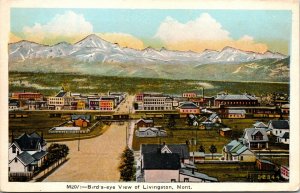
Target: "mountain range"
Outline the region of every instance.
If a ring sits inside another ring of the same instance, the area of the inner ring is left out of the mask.
[[[44,45],[24,40],[14,43],[8,44],[9,56],[9,71],[16,71],[51,72],[73,72],[87,74],[94,74],[101,75],[161,78],[182,79],[198,79],[238,81],[248,80],[259,81],[289,81],[289,57],[285,55],[268,51],[264,53],[259,53],[241,50],[230,47],[225,47],[221,51],[211,50],[205,50],[200,53],[189,51],[174,51],[163,48],[159,50],[149,47],[142,50],[138,50],[130,48],[122,47],[117,44],[108,42],[93,34],[74,44],[70,44],[66,42],[61,42],[52,46]]]

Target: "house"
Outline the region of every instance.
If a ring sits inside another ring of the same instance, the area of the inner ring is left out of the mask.
[[[208,120],[213,123],[221,123],[221,119],[218,114],[214,113],[212,114],[208,117]]]
[[[167,132],[165,130],[159,129],[155,127],[141,127],[135,132],[137,137],[156,137],[160,136],[162,137],[167,136]]]
[[[20,107],[20,102],[18,100],[14,99],[10,99],[9,102],[9,111],[18,110]]]
[[[245,118],[246,116],[246,111],[244,110],[230,109],[228,109],[227,119],[228,118]]]
[[[183,102],[183,103],[179,105],[178,109],[179,109],[180,114],[200,114],[200,109],[197,105],[192,102]]]
[[[242,143],[237,141],[238,140],[234,140],[232,141],[223,147],[222,153],[224,157],[224,160],[228,160],[244,162],[255,162],[256,158],[254,154],[251,150],[249,150],[247,146],[243,145]]]
[[[137,124],[135,124],[137,128],[144,127],[153,127],[154,125],[154,121],[151,119],[140,119],[135,123]]]
[[[220,131],[220,135],[224,137],[231,137],[232,135],[232,129],[228,128],[221,128]]]
[[[87,127],[90,124],[91,120],[91,115],[71,115],[71,121],[73,122],[73,126],[83,127]]]
[[[140,171],[138,171],[137,180],[138,181],[148,182],[152,183],[181,182],[217,182],[217,179],[195,171],[194,167],[190,170],[181,163],[180,155],[176,153],[164,153],[160,151],[162,150],[157,147],[156,152],[146,153],[142,154]]]
[[[178,154],[180,157],[181,163],[189,163],[189,150],[188,145],[184,144],[167,144],[163,143],[165,144],[142,144],[141,147],[141,154],[142,156],[147,153],[155,153],[159,150],[161,153]]]
[[[220,107],[221,105],[224,106],[229,106],[227,107],[236,106],[259,106],[259,105],[258,101],[256,97],[248,94],[235,95],[224,93],[217,96],[214,102],[214,106]]]
[[[282,133],[289,132],[289,121],[287,120],[272,120],[268,123],[268,127],[271,131],[272,135],[277,136],[277,137],[281,135]]]
[[[267,125],[265,123],[257,121],[257,122],[253,124],[254,128],[258,128],[259,129],[260,128],[265,130],[268,136],[269,135],[271,134],[271,129],[269,129]]]
[[[258,170],[269,171],[274,171],[276,167],[275,164],[267,160],[257,159],[256,162],[256,166]]]
[[[283,166],[280,167],[280,169],[281,177],[286,180],[289,180],[289,167],[283,165]]]
[[[31,172],[38,170],[42,165],[45,160],[47,154],[46,147],[46,143],[44,139],[40,135],[35,132],[34,133],[28,134],[25,133],[20,136],[19,137],[12,140],[12,142],[9,147],[8,152],[9,150],[8,156],[9,154],[9,172],[12,176],[15,173],[19,173],[19,175],[23,175],[22,174],[26,175]]]
[[[283,132],[285,133],[281,133],[277,138],[277,141],[278,143],[289,144],[290,141],[289,136],[289,132]]]
[[[175,182],[179,181],[179,170],[181,167],[180,160],[180,156],[177,154],[162,153],[158,152],[153,152],[155,153],[146,153],[143,155],[142,166],[143,171],[144,175],[144,181],[147,182]]]
[[[268,148],[268,144],[269,140],[266,132],[264,128],[246,128],[244,131],[243,137],[244,141],[244,145],[245,145],[250,149],[266,149]]]

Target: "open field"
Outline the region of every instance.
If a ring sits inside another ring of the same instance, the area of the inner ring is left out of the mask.
[[[104,131],[104,124],[101,124],[97,127],[87,134],[73,134],[48,134],[48,130],[53,127],[61,124],[65,122],[70,119],[70,113],[65,113],[61,112],[63,117],[49,117],[49,111],[24,111],[20,112],[14,112],[20,114],[25,114],[29,116],[26,118],[9,118],[9,133],[10,137],[13,131],[14,138],[25,132],[30,133],[35,131],[39,133],[43,133],[45,139],[49,141],[60,139],[66,140],[67,139],[76,139],[79,137],[83,138],[84,137],[91,137],[101,135]],[[90,113],[88,114],[100,114],[96,112]],[[93,124],[97,121],[93,120],[91,124]],[[82,112],[78,112],[78,114],[85,114]]]
[[[233,82],[198,80],[174,80],[166,79],[144,78],[137,78],[105,76],[88,75],[64,73],[43,73],[21,72],[9,72],[9,92],[19,92],[24,90],[29,91],[35,91],[40,92],[45,95],[55,95],[61,86],[63,86],[72,92],[89,93],[105,93],[109,91],[127,92],[131,94],[148,91],[162,92],[168,94],[182,94],[182,92],[195,92],[199,94],[203,94],[201,88],[204,87],[206,96],[212,96],[223,91],[227,91],[234,94],[238,94],[246,92],[253,94],[257,96],[264,95],[275,92],[289,93],[289,83],[277,83],[255,82]]]

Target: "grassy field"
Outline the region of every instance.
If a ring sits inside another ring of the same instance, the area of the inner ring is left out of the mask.
[[[9,132],[10,140],[13,132],[14,137],[18,136],[24,133],[38,132],[39,134],[43,133],[45,139],[49,141],[60,139],[66,139],[64,140],[72,139],[76,139],[79,137],[83,138],[84,137],[91,137],[99,135],[103,133],[105,129],[104,128],[104,124],[101,124],[89,133],[87,134],[74,134],[49,134],[48,131],[51,127],[57,126],[65,122],[69,119],[69,114],[64,114],[61,118],[57,117],[51,117],[49,116],[49,112],[45,111],[33,111],[29,112],[22,112],[22,114],[27,114],[29,118],[10,118],[9,121]],[[95,120],[92,120],[92,124],[95,123]],[[21,114],[20,112],[17,114]]]
[[[133,141],[133,150],[139,150],[140,144],[147,143],[152,143],[157,144],[161,142],[172,143],[186,143],[186,141],[190,141],[192,139],[197,140],[197,146],[190,146],[190,148],[194,150],[198,150],[200,145],[203,145],[209,154],[208,148],[213,144],[217,147],[217,152],[221,153],[223,147],[232,140],[237,139],[242,137],[245,128],[251,128],[256,121],[262,121],[267,124],[270,119],[222,119],[223,125],[220,127],[228,127],[232,129],[232,137],[226,137],[220,136],[218,132],[218,128],[214,128],[209,130],[198,129],[195,127],[186,125],[188,124],[186,118],[176,119],[176,123],[175,128],[168,128],[168,118],[154,118],[154,124],[161,126],[167,131],[168,136],[159,138],[141,138],[134,136]],[[270,142],[269,145],[270,149],[275,150],[289,150],[288,145],[284,145],[276,143]],[[271,139],[274,141],[275,139]]]
[[[204,87],[206,96],[213,96],[222,91],[228,91],[229,93],[238,94],[246,92],[253,94],[257,96],[264,95],[275,92],[285,93],[289,93],[289,83],[276,83],[254,82],[233,82],[197,80],[175,80],[165,79],[143,78],[116,77],[85,75],[79,74],[57,73],[42,73],[20,72],[9,72],[9,92],[28,91],[37,91],[42,93],[45,95],[54,95],[63,86],[72,92],[89,93],[105,93],[108,91],[118,91],[127,92],[131,94],[148,91],[162,92],[168,94],[181,94],[188,91],[202,94],[201,88]]]
[[[257,170],[255,167],[254,163],[247,163],[239,164],[233,163],[235,164],[197,164],[197,167],[199,171],[213,177],[215,177],[221,182],[248,182],[248,181],[247,177],[249,172],[256,172]]]

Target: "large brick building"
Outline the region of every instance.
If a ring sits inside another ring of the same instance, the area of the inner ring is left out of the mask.
[[[225,94],[221,94],[220,96],[219,94],[215,100],[214,106],[220,107],[221,106],[259,106],[259,104],[257,98],[254,96],[246,94],[239,95]]]

